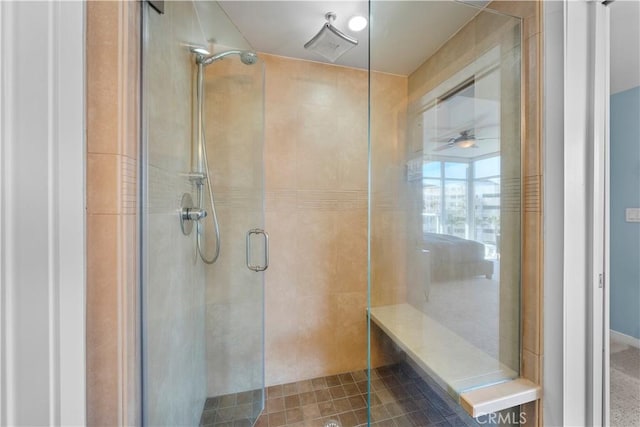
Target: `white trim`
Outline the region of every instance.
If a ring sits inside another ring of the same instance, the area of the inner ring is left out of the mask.
[[[563,261],[562,256],[564,244],[563,203],[564,194],[563,181],[564,154],[562,141],[564,128],[563,82],[564,70],[563,60],[564,54],[563,32],[564,24],[563,2],[549,1],[542,4],[544,15],[543,82],[543,142],[542,146],[543,188],[543,263],[544,267],[543,294],[544,329],[543,340],[544,355],[542,369],[544,389],[544,397],[542,401],[543,425],[554,426],[563,426],[563,328],[559,327],[563,321]]]
[[[611,343],[628,345],[636,348],[640,349],[640,339],[635,337],[624,334],[611,329],[610,332],[610,339]]]
[[[605,279],[605,204],[607,192],[605,187],[606,165],[606,147],[608,142],[609,70],[608,46],[609,40],[609,9],[598,2],[592,2],[591,30],[590,35],[591,66],[592,74],[591,80],[592,106],[590,121],[591,131],[590,139],[587,149],[587,155],[590,159],[590,174],[591,184],[587,194],[591,207],[590,228],[587,232],[590,242],[590,289],[588,295],[590,305],[588,309],[588,349],[590,353],[588,360],[589,364],[587,377],[589,386],[587,399],[588,419],[589,425],[597,426],[604,425],[605,380],[604,365],[605,331],[604,327],[605,305],[604,283]]]
[[[2,2],[0,6],[0,66],[0,237],[0,358],[0,425],[9,425],[11,408],[15,407],[14,395],[8,391],[14,389],[14,374],[12,353],[8,351],[9,345],[13,340],[11,319],[13,318],[12,307],[12,288],[7,285],[7,279],[10,275],[10,266],[6,262],[7,255],[6,242],[10,237],[11,228],[7,226],[8,220],[7,215],[11,213],[6,208],[6,196],[5,188],[9,185],[4,175],[8,165],[7,159],[10,155],[10,147],[6,143],[13,131],[13,112],[9,101],[13,96],[13,87],[11,83],[13,76],[10,59],[13,55],[13,46],[10,42],[10,36],[14,31],[12,19],[13,6],[12,2]]]
[[[606,122],[604,156],[604,189],[605,193],[604,202],[604,275],[603,318],[602,330],[603,340],[603,360],[602,367],[603,389],[603,426],[610,426],[610,337],[606,337],[606,332],[610,330],[610,246],[610,163],[610,127],[611,71],[611,56],[610,11],[608,7],[609,16],[607,18],[607,38],[605,46],[606,51],[607,71],[607,75],[605,83],[606,87]]]
[[[563,298],[563,425],[570,426],[588,425],[586,417],[587,363],[587,335],[586,331],[588,295],[587,291],[588,275],[588,262],[587,258],[588,244],[588,203],[587,186],[589,182],[587,148],[589,137],[589,95],[591,91],[589,79],[589,3],[581,1],[564,1],[564,135],[564,199]]]
[[[58,88],[57,105],[58,112],[57,128],[58,152],[57,164],[58,174],[58,228],[59,232],[57,249],[58,253],[59,303],[60,350],[59,373],[59,415],[61,425],[86,425],[85,336],[86,231],[85,216],[85,167],[86,151],[85,128],[85,2],[54,2],[57,6],[55,19],[58,23],[57,76],[54,86]]]
[[[600,59],[606,54],[606,8],[601,2],[564,0],[561,5],[554,2],[545,2],[545,38],[544,163],[544,287],[544,358],[543,381],[545,385],[544,420],[547,425],[601,425],[606,419],[603,413],[603,386],[607,383],[603,371],[603,348],[604,292],[598,285],[599,275],[605,271],[604,225],[606,218],[604,186],[607,124],[606,83],[607,64]],[[562,81],[556,77],[561,73]]]
[[[47,150],[49,154],[47,160],[47,191],[48,195],[46,216],[47,220],[47,265],[48,284],[49,362],[49,421],[56,425],[60,423],[59,414],[59,375],[60,357],[59,352],[60,330],[58,319],[59,315],[59,292],[60,284],[58,274],[59,255],[57,246],[59,237],[59,206],[58,190],[59,186],[58,177],[59,170],[58,163],[58,115],[57,103],[59,94],[56,84],[57,76],[58,43],[57,22],[54,15],[56,7],[55,3],[47,3],[47,10],[46,43],[47,67],[47,86],[46,107],[48,112],[47,129]]]
[[[84,307],[85,285],[84,165],[85,159],[84,116],[84,2],[0,2],[0,40],[2,51],[0,58],[0,232],[0,333],[2,340],[0,355],[0,425],[85,425],[85,324]],[[33,53],[33,46],[38,46],[38,54]]]

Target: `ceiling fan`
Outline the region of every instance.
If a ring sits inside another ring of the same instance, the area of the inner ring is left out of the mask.
[[[460,131],[458,136],[450,138],[446,143],[432,150],[435,151],[440,151],[456,147],[457,148],[480,148],[476,145],[476,141],[490,139],[496,139],[494,138],[476,138],[471,129]]]

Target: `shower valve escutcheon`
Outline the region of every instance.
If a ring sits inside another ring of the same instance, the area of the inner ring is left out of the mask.
[[[184,193],[182,197],[181,206],[179,212],[180,223],[183,234],[188,235],[191,233],[193,227],[193,223],[204,219],[207,215],[207,211],[194,205],[193,201],[189,193]]]

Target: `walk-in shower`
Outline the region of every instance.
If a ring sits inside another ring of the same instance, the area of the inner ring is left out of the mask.
[[[341,427],[376,425],[476,425],[459,404],[464,392],[520,377],[521,132],[521,20],[449,0],[405,2],[278,2],[196,1],[166,2],[162,16],[144,3],[144,80],[145,150],[143,154],[143,397],[145,425],[325,426],[330,421]],[[303,45],[318,32],[318,17],[329,9],[342,18],[368,14],[368,32],[358,34],[345,28],[344,34],[359,40],[346,54],[325,60]],[[196,203],[186,214],[196,232],[185,237],[175,219],[184,192]],[[283,15],[296,24],[282,27]],[[271,248],[263,231],[268,226]]]

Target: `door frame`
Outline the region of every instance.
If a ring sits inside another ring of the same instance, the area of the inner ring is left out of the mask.
[[[608,421],[608,229],[608,118],[609,88],[608,27],[609,15],[606,2],[589,0],[574,1],[544,2],[545,48],[544,164],[545,172],[544,195],[544,340],[545,356],[543,373],[545,386],[544,423],[550,425],[606,425]]]
[[[86,271],[85,168],[86,164],[85,89],[85,4],[81,2],[0,2],[0,156],[0,425],[86,425],[86,333],[85,323]],[[34,41],[38,47],[37,53],[33,53]]]

